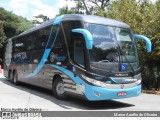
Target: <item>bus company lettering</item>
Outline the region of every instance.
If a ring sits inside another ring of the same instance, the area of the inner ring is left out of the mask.
[[[128,74],[115,74],[116,77],[120,77],[129,76]]]
[[[137,81],[137,79],[125,79],[126,82],[132,82]]]
[[[16,46],[14,47],[18,47],[23,46],[23,43],[18,43],[14,45]]]
[[[51,52],[50,57],[50,62],[52,62],[52,63],[57,61],[58,62],[62,62],[66,60],[66,57],[64,56],[59,56],[56,54],[53,53],[55,52]]]

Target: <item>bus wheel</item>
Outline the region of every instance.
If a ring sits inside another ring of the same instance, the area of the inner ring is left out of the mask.
[[[9,70],[8,73],[8,79],[10,82],[12,78],[11,75],[11,70]]]
[[[64,84],[61,77],[58,77],[58,79],[57,77],[53,83],[52,88],[53,86],[52,90],[53,88],[53,93],[57,99],[64,100],[68,99],[67,98],[67,94],[66,96],[64,89]]]
[[[18,76],[17,72],[14,72],[13,75],[12,82],[14,85],[18,85]]]

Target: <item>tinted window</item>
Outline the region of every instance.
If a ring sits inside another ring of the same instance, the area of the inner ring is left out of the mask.
[[[70,56],[72,60],[73,61],[77,64],[81,66],[81,67],[85,67],[84,56],[85,55],[84,52],[84,46],[85,42],[84,44],[84,39],[83,35],[75,33],[73,33],[72,36],[70,48]]]
[[[58,25],[54,25],[52,28],[50,35],[51,34],[49,38],[50,39],[48,43],[47,48],[51,48],[55,39],[57,33],[58,27]]]
[[[40,47],[41,49],[45,49],[46,45],[47,45],[48,39],[50,34],[51,26],[47,27],[46,27],[38,31],[39,36],[39,40],[38,40],[40,43]]]
[[[66,21],[68,22],[64,22],[62,23],[65,34],[67,40],[68,46],[71,44],[71,40],[70,42],[71,38],[71,33],[72,29],[81,28],[82,28],[81,22],[79,21]]]
[[[62,23],[64,31],[67,41],[67,43],[69,51],[70,59],[71,57],[72,61],[76,62],[78,64],[82,64],[80,65],[84,66],[84,59],[83,46],[80,46],[80,43],[82,43],[82,41],[77,41],[75,40],[79,40],[78,35],[77,38],[78,39],[71,38],[72,34],[72,29],[82,28],[82,25],[80,21],[66,21],[68,22],[64,22]],[[75,38],[76,36],[76,35],[74,36]]]
[[[28,34],[20,37],[13,40],[14,42],[14,52],[30,51],[33,50],[45,49],[46,45],[47,44],[51,29],[52,26],[48,26],[48,27],[43,28],[39,30]],[[55,34],[55,29],[57,29],[53,27],[54,33],[53,31],[53,35],[55,35],[54,32]],[[51,39],[53,38],[52,36]],[[50,42],[49,44],[51,44]]]
[[[63,29],[60,29],[57,36],[55,43],[53,44],[53,48],[50,54],[50,58],[49,58],[51,63],[55,63],[59,62],[61,64],[66,64],[68,61],[68,56],[65,42],[64,37],[62,30]]]
[[[14,48],[13,51],[17,53],[20,52],[25,51],[26,47],[26,43],[25,45],[24,40],[23,38],[17,38],[13,40],[13,44]]]

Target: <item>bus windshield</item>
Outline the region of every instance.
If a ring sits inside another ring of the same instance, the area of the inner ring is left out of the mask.
[[[136,45],[130,30],[129,28],[124,28],[114,27],[102,25],[87,23],[86,22],[85,27],[86,29],[90,31],[93,37],[93,47],[90,51],[89,49],[90,64],[91,68],[99,69],[104,71],[113,72],[123,72],[121,71],[128,72],[132,72],[136,71],[139,67],[139,60]]]

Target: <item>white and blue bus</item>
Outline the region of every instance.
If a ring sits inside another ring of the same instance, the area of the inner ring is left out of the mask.
[[[151,50],[151,42],[147,37],[133,34],[129,26],[122,22],[97,16],[87,15],[70,14],[60,16],[55,19],[45,22],[40,25],[26,31],[8,40],[5,45],[4,66],[4,74],[12,83],[16,85],[20,82],[22,82],[34,85],[52,90],[56,98],[61,99],[65,99],[69,96],[74,96],[91,101],[126,98],[137,96],[141,93],[141,76],[138,52],[135,39],[137,38],[146,42],[146,48],[149,53]]]

